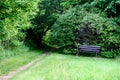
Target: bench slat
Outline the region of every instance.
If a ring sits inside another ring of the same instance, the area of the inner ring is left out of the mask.
[[[84,45],[79,46],[82,47],[101,47],[99,46],[94,46],[90,45],[86,46]]]
[[[87,49],[96,50],[100,50],[100,48],[79,48],[79,50],[82,49]]]
[[[90,48],[85,49],[82,48],[78,50],[91,50],[95,51],[96,50],[97,51],[101,49],[88,49]]]
[[[78,48],[78,52],[82,52],[91,53],[96,53],[96,56],[99,52],[100,54],[100,46],[87,45],[82,45]]]
[[[82,46],[84,47],[80,46],[79,48],[101,48],[99,47],[93,47],[87,46],[89,47]]]
[[[99,52],[87,51],[79,51],[85,53],[91,53],[89,54],[94,53],[99,53]]]
[[[92,50],[88,49],[90,50],[79,50],[82,51],[87,51],[90,52],[88,51],[93,52],[100,52],[100,50]]]

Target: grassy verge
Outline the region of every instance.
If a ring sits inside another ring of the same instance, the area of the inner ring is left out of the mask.
[[[42,52],[43,54],[43,51],[33,50],[29,50],[29,49],[25,47],[23,48],[17,49],[13,51],[7,50],[4,51],[4,53],[0,52],[0,54],[5,54],[1,56],[0,61],[0,76],[8,74],[9,72],[15,70],[21,66],[22,66],[33,60],[38,57]]]
[[[19,73],[14,77],[9,80],[120,80],[120,57],[115,59],[108,59],[92,57],[80,57],[68,55],[56,54],[55,52],[53,55],[53,53],[43,58],[38,62],[34,65],[26,70]]]

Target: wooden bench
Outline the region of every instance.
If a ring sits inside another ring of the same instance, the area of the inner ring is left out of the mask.
[[[96,56],[98,56],[100,52],[100,46],[87,45],[81,45],[78,49],[78,55],[80,52],[87,53],[96,53]]]

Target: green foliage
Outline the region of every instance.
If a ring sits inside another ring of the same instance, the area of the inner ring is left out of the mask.
[[[60,0],[43,0],[39,1],[38,7],[39,11],[38,11],[36,16],[35,17],[32,21],[33,27],[29,29],[25,32],[27,32],[27,41],[31,40],[29,41],[33,43],[32,44],[37,46],[40,47],[44,46],[42,42],[42,40],[46,33],[54,23],[58,17],[60,13]]]
[[[115,22],[110,19],[105,18],[98,16],[100,15],[94,14],[89,14],[83,18],[82,23],[82,24],[84,28],[87,23],[88,28],[92,28],[92,30],[91,30],[93,34],[92,34],[94,38],[91,43],[93,44],[97,44],[101,43],[100,44],[105,50],[118,49],[119,47],[119,43],[120,43],[119,41],[120,37],[119,35],[120,33],[116,31],[120,28],[119,27]],[[89,36],[91,37],[90,34]],[[79,34],[81,34],[80,32]]]
[[[108,17],[114,17],[118,15],[120,15],[119,9],[120,7],[120,1],[118,0],[94,0],[91,4],[96,7],[97,7],[103,11],[107,13]]]
[[[103,52],[99,54],[102,56],[108,58],[113,58],[117,56],[115,52],[113,51],[109,51],[107,52]]]
[[[60,15],[65,11],[70,8],[72,8],[76,5],[80,4],[89,3],[93,1],[94,0],[41,0],[38,5],[39,11],[37,14],[37,15],[33,20],[32,22],[34,26],[35,27],[28,30],[27,29],[28,36],[27,34],[27,39],[33,42],[32,44],[34,43],[38,46],[40,47],[43,46],[43,42],[42,44],[43,38],[46,34],[46,33],[56,21],[56,20],[59,16]]]
[[[51,40],[54,40],[52,42],[57,45],[60,46],[66,46],[74,44],[75,43],[73,43],[75,38],[73,32],[75,29],[76,28],[74,24],[77,20],[78,18],[76,17],[81,17],[82,15],[81,13],[81,16],[76,16],[76,11],[78,10],[74,9],[70,9],[70,10],[66,12],[58,18],[56,23],[55,23],[51,29],[52,34],[51,35]]]
[[[9,47],[11,48],[17,46],[19,46],[19,43],[22,41],[24,41],[25,33],[23,33],[23,29],[24,30],[30,27],[31,26],[30,19],[32,19],[34,14],[36,13],[37,6],[36,6],[38,1],[36,0],[31,0],[33,1],[29,0],[23,1],[19,0],[15,1],[17,0],[1,0],[0,3],[0,46],[2,46],[4,48],[9,48]]]
[[[116,17],[115,16],[114,20],[120,27],[120,15]]]
[[[76,55],[77,48],[73,47],[71,47],[67,46],[69,47],[65,47],[60,51],[63,52],[65,54],[69,54]]]
[[[0,49],[3,50],[3,49],[8,48],[12,49],[17,47],[23,44],[25,40],[28,42],[34,46],[36,46],[36,45],[40,47],[44,46],[44,44],[60,47],[65,53],[76,53],[75,51],[80,44],[98,45],[102,47],[102,51],[106,52],[107,51],[111,51],[113,50],[118,51],[120,46],[120,26],[120,10],[119,12],[120,6],[120,1],[118,0],[24,0],[26,1],[18,0],[1,0],[0,3]]]
[[[63,48],[63,51],[68,52],[68,51],[72,51],[72,49],[76,49],[78,47],[79,43],[81,44],[96,45],[100,45],[102,49],[102,51],[108,51],[120,49],[119,48],[120,40],[119,42],[120,37],[120,33],[118,31],[119,27],[120,28],[113,20],[106,17],[102,17],[101,15],[91,12],[85,10],[80,6],[76,6],[76,7],[67,11],[57,19],[56,23],[52,26],[51,31],[51,36],[50,41],[51,39],[52,44],[59,46],[59,47],[65,47],[65,49]]]
[[[62,11],[69,10],[67,9],[72,8],[76,6],[77,5],[84,5],[86,3],[90,3],[94,0],[62,0],[61,3]]]

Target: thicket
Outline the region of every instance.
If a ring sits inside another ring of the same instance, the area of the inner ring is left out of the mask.
[[[51,41],[53,45],[57,45],[58,47],[62,48],[63,52],[68,54],[69,53],[75,54],[78,52],[76,52],[79,45],[83,44],[88,45],[97,45],[101,46],[102,50],[102,51],[101,55],[107,57],[114,57],[119,54],[120,40],[120,27],[118,23],[116,22],[115,17],[116,16],[118,16],[117,8],[115,11],[116,11],[116,15],[114,12],[114,17],[112,10],[107,13],[108,6],[113,3],[111,2],[104,10],[104,12],[102,12],[103,10],[98,7],[93,7],[98,3],[92,2],[93,3],[89,4],[88,3],[81,6],[77,6],[66,11],[61,15],[60,16],[52,27],[51,30],[50,35],[51,33],[50,39],[50,43]],[[113,7],[115,6],[110,6]],[[117,2],[116,4],[118,4]]]
[[[35,15],[37,8],[37,0],[24,0],[26,1],[20,0],[0,0],[0,49],[6,49],[10,48],[11,49],[21,45],[24,42],[25,38],[25,34],[24,30],[29,29],[27,28],[31,27],[31,21],[30,21],[33,17],[33,15]]]
[[[23,43],[26,42],[30,45],[40,47],[42,47],[46,45],[53,46],[61,48],[61,51],[68,54],[76,54],[78,46],[82,44],[91,45],[97,45],[101,46],[102,50],[102,56],[109,57],[114,57],[119,54],[120,40],[120,11],[119,13],[120,7],[120,1],[118,0],[24,0],[26,1],[18,0],[1,0],[0,3],[0,48],[1,50],[6,49],[10,49],[18,47]]]

